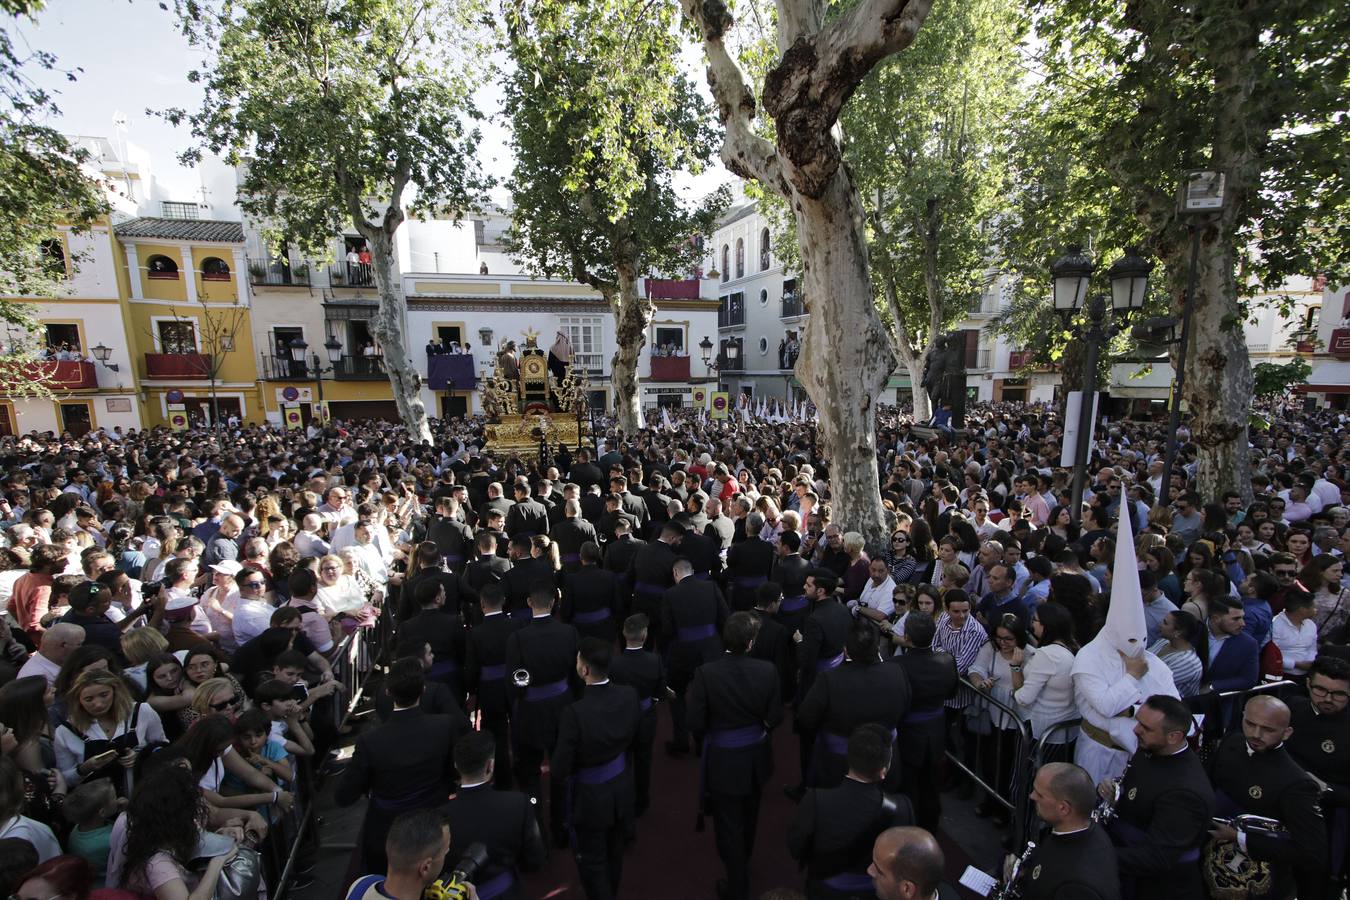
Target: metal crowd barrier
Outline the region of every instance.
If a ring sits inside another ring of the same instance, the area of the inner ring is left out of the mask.
[[[988,739],[962,731],[962,741],[974,740],[974,752],[969,767],[963,757],[949,748],[946,753],[948,761],[964,774],[991,799],[1009,811],[1014,845],[1020,846],[1026,833],[1030,778],[1034,771],[1030,766],[1033,743],[1029,722],[1024,719],[1021,711],[976,689],[968,679],[961,677],[961,685],[974,693],[977,702],[981,702],[1005,714],[1018,724],[1018,728],[1000,729],[989,718],[992,732]],[[987,767],[986,755],[991,744],[993,752],[993,774],[1011,770],[1005,793],[1001,793],[998,786],[989,784],[982,776]],[[1005,753],[1005,742],[999,739],[999,731],[1008,731],[1014,734],[1010,749]]]
[[[309,837],[318,827],[313,806],[321,778],[318,759],[299,758],[296,783],[291,787],[295,802],[291,812],[276,817],[269,825],[269,835],[260,849],[270,900],[287,900],[305,849],[312,853],[317,850],[317,843]],[[325,703],[335,733],[346,723],[365,695],[369,678],[392,644],[395,625],[393,615],[386,603],[374,625],[346,635],[333,652],[330,661],[334,679],[342,686],[341,692]]]

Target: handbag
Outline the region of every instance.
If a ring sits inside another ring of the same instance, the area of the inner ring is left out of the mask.
[[[221,869],[212,894],[212,900],[261,900],[267,896],[267,890],[262,875],[262,861],[258,851],[239,847]],[[204,871],[211,858],[229,850],[217,848],[212,838],[218,838],[225,843],[221,846],[235,846],[229,839],[206,831],[202,836],[198,849],[209,854],[194,859],[191,866],[193,871]]]

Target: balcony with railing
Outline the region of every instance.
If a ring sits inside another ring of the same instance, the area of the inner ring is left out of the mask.
[[[261,363],[259,370],[264,380],[275,381],[298,381],[310,379],[305,364],[294,360],[287,356],[268,354],[260,354]]]
[[[207,379],[211,376],[213,363],[211,355],[196,353],[146,353],[144,378],[148,380]]]
[[[735,294],[721,299],[718,312],[718,328],[724,328],[745,326],[745,307],[743,295]]]
[[[974,354],[968,355],[967,362],[967,368],[974,369],[985,370],[989,369],[992,364],[993,358],[993,352],[992,348],[978,349]]]
[[[26,380],[42,385],[52,390],[77,390],[94,389],[98,388],[96,364],[90,362],[71,360],[38,360],[24,367],[23,376]]]
[[[356,288],[371,288],[376,285],[371,264],[340,262],[329,267],[329,278],[330,286],[337,288],[345,287]]]
[[[366,356],[343,355],[334,366],[333,378],[337,380],[374,380],[386,378],[383,357],[378,355]]]
[[[798,317],[806,314],[804,300],[800,293],[794,292],[789,293],[785,292],[782,296],[781,303],[780,318],[786,319]]]
[[[652,355],[650,359],[651,380],[661,382],[687,382],[690,377],[690,358],[686,356],[660,356]]]
[[[250,283],[255,286],[282,287],[310,287],[310,269],[308,264],[291,265],[280,260],[268,262],[250,259],[248,265]]]
[[[583,370],[590,376],[599,376],[604,374],[604,367],[605,353],[582,353],[574,352],[572,356],[573,366]]]

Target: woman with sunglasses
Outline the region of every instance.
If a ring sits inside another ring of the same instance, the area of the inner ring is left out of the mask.
[[[906,532],[897,530],[891,536],[889,544],[884,557],[884,561],[891,578],[895,584],[907,583],[918,567],[918,563],[912,552],[910,535]]]
[[[246,695],[239,681],[223,669],[212,648],[208,646],[199,646],[188,652],[184,659],[184,689],[192,693],[192,703],[180,712],[180,719],[184,729],[189,728],[195,721],[211,712],[226,712],[224,708],[218,708],[203,700],[208,696],[206,689],[209,684],[219,691],[221,681],[228,686],[228,695],[243,699]],[[209,700],[217,702],[222,698],[211,695]]]
[[[993,640],[983,645],[968,673],[969,680],[980,692],[1008,706],[1013,706],[1013,680],[1036,655],[1036,649],[1028,646],[1026,633],[1017,615],[1010,613],[1004,615],[994,628]],[[1016,737],[1021,726],[1019,720],[990,703],[977,702],[966,709],[967,719],[974,715],[987,720],[993,731],[983,757],[985,782],[996,786],[1001,797],[1010,795]],[[1008,815],[1002,806],[992,803],[986,797],[976,808],[977,816],[992,817],[997,825],[1008,824]],[[971,728],[972,732],[979,733],[979,728]]]

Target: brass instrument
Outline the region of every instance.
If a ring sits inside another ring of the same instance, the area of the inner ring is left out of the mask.
[[[1130,757],[1119,778],[1115,779],[1113,783],[1113,795],[1109,799],[1101,798],[1091,814],[1091,820],[1098,825],[1105,826],[1116,816],[1116,806],[1121,798],[1122,785],[1134,757]]]
[[[1036,848],[1036,842],[1029,841],[1020,857],[1011,860],[1011,864],[1008,868],[1007,876],[999,889],[993,896],[992,900],[1018,900],[1022,895],[1019,881],[1022,867]]]
[[[1212,840],[1205,845],[1202,861],[1202,868],[1208,896],[1213,900],[1243,900],[1268,894],[1273,888],[1273,870],[1270,862],[1255,860],[1243,852],[1237,842],[1219,843]],[[1214,820],[1228,824],[1241,831],[1286,832],[1284,826],[1277,819],[1251,814],[1240,814],[1229,820]]]

